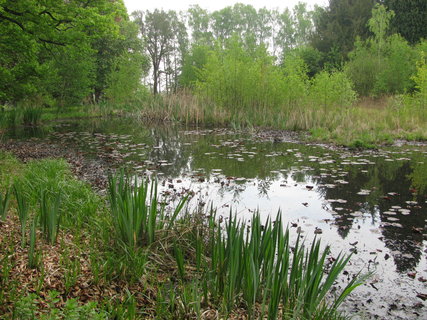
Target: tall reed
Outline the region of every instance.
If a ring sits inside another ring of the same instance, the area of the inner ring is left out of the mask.
[[[32,222],[30,228],[30,239],[28,254],[28,264],[30,268],[34,268],[37,266],[38,262],[38,254],[36,251],[36,243],[37,237],[36,233],[38,216],[36,214],[36,216]]]

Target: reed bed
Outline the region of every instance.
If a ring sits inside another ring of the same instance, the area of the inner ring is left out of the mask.
[[[350,106],[325,106],[317,103],[315,99],[300,99],[298,103],[289,105],[285,103],[276,107],[251,105],[247,106],[240,106],[232,109],[219,106],[205,97],[199,97],[189,92],[185,91],[152,98],[133,109],[130,114],[137,115],[142,119],[154,121],[178,121],[189,124],[227,126],[235,128],[256,127],[308,132],[311,140],[336,143],[341,145],[367,147],[383,143],[389,143],[396,139],[427,140],[427,113],[425,109],[420,107],[420,101],[414,97],[406,96],[397,96],[380,99],[387,101],[381,108],[376,107],[379,102],[373,102],[371,106],[363,99]]]

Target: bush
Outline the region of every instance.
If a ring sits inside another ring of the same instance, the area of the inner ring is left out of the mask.
[[[330,73],[323,71],[316,75],[312,82],[312,85],[310,89],[310,97],[313,104],[317,104],[321,106],[325,109],[329,107],[347,107],[352,105],[356,99],[356,94],[353,89],[353,85],[344,72],[337,72]]]

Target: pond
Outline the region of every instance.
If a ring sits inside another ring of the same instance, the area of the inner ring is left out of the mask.
[[[350,297],[345,308],[352,312],[360,312],[361,317],[406,319],[427,318],[427,312],[423,302],[427,293],[426,231],[427,213],[427,146],[421,144],[382,148],[382,150],[355,151],[327,146],[299,143],[291,136],[254,132],[236,132],[226,129],[187,128],[171,125],[148,125],[128,119],[110,118],[61,122],[49,127],[32,130],[20,130],[10,133],[11,139],[54,144],[65,150],[74,150],[89,161],[101,161],[114,168],[127,167],[141,176],[157,176],[163,194],[174,196],[189,193],[193,195],[191,206],[207,210],[211,205],[226,217],[231,212],[248,221],[257,209],[264,219],[275,216],[279,210],[285,222],[296,235],[299,230],[309,242],[314,236],[321,237],[323,244],[330,244],[334,254],[353,252],[353,257],[345,273],[348,278],[359,272],[375,271],[374,275]]]

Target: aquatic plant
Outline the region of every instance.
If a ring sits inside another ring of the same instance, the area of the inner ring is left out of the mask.
[[[60,224],[61,217],[61,213],[59,209],[61,195],[58,193],[54,194],[50,194],[48,190],[41,190],[39,199],[40,207],[39,215],[40,219],[40,224],[41,228],[46,240],[51,244],[55,244],[58,235]]]
[[[158,201],[157,186],[157,182],[153,182],[149,188],[149,181],[145,180],[138,185],[138,181],[137,177],[129,177],[122,171],[115,176],[110,175],[108,181],[109,199],[112,217],[113,217],[113,224],[119,239],[124,243],[132,247],[135,247],[142,244],[150,244],[154,242],[156,231],[171,228],[178,215],[182,210],[187,200],[187,197],[182,198],[171,215],[165,215],[165,204]]]
[[[259,214],[255,214],[249,227],[237,221],[237,218],[230,214],[224,229],[212,219],[210,223],[211,235],[209,250],[212,256],[205,275],[210,295],[214,301],[220,302],[229,313],[241,298],[246,305],[250,317],[254,314],[256,305],[261,304],[261,315],[267,314],[269,319],[276,319],[280,313],[295,318],[318,318],[331,317],[337,313],[337,308],[352,291],[364,281],[364,277],[356,276],[348,284],[335,298],[326,297],[351,257],[340,254],[330,266],[326,256],[331,252],[328,246],[322,252],[320,241],[315,239],[307,249],[298,234],[296,244],[291,248],[289,229],[284,230],[282,221],[279,213],[273,223],[270,219],[262,226]]]
[[[28,264],[29,268],[34,268],[36,267],[38,263],[39,257],[38,253],[36,251],[36,243],[37,237],[36,233],[38,220],[38,216],[36,215],[33,220],[30,227],[30,239],[28,254]]]

